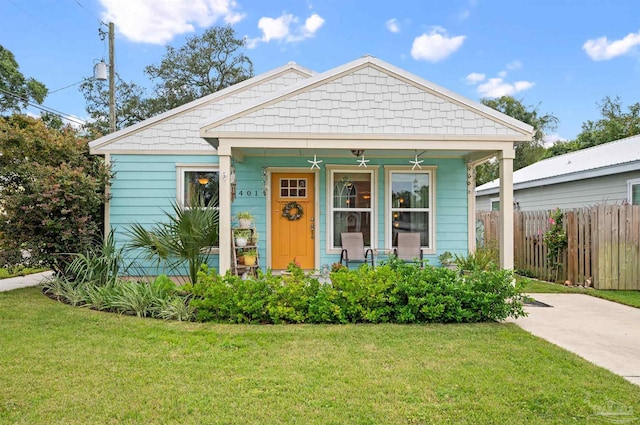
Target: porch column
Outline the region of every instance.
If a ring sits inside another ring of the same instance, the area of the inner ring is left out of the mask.
[[[231,267],[231,255],[230,251],[231,247],[231,186],[230,182],[231,166],[231,158],[230,154],[223,155],[219,152],[219,200],[219,271],[220,275],[224,275]]]
[[[512,148],[508,149],[504,149],[499,156],[500,199],[500,216],[501,222],[500,245],[500,267],[506,269],[513,269],[514,263],[514,239],[513,234],[514,230],[513,211],[513,160],[515,157],[515,150]]]
[[[467,179],[468,201],[468,252],[470,253],[475,251],[476,247],[476,225],[475,227],[476,215],[475,190],[476,186],[475,181],[475,163],[471,161],[467,161]]]

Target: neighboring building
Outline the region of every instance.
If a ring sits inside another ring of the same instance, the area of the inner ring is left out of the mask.
[[[294,258],[306,269],[319,269],[340,259],[340,232],[363,232],[366,245],[376,249],[381,256],[393,247],[397,232],[420,232],[425,257],[437,265],[437,255],[445,251],[465,253],[475,244],[473,168],[477,162],[498,154],[506,176],[503,191],[509,194],[515,143],[532,139],[532,127],[476,102],[467,99],[380,60],[367,56],[320,74],[291,63],[89,143],[93,154],[104,154],[116,173],[110,189],[112,199],[106,207],[107,227],[115,229],[118,242],[126,242],[125,231],[133,221],[148,225],[164,220],[163,210],[170,210],[171,200],[185,201],[194,190],[219,198],[220,220],[220,245],[213,264],[222,274],[231,267],[231,230],[235,213],[248,210],[254,215],[256,229],[260,236],[260,266],[283,270]],[[505,212],[502,265],[513,267],[512,215]],[[293,201],[303,209],[302,217],[283,217],[284,206]]]
[[[543,160],[513,172],[513,195],[514,209],[522,211],[559,209],[571,209],[591,206],[604,203],[611,204],[620,204],[625,203],[640,204],[640,135],[638,135]],[[499,178],[476,188],[476,209],[480,211],[499,210]]]

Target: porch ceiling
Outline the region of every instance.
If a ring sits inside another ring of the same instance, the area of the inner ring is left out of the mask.
[[[326,158],[341,158],[354,156],[350,149],[310,149],[296,148],[292,149],[270,148],[233,148],[234,156],[263,156],[296,157],[313,155],[317,155],[319,159]],[[476,152],[469,150],[424,150],[394,149],[373,149],[364,149],[364,155],[368,158],[407,158],[412,157],[416,154],[421,157],[456,158],[466,158]],[[487,150],[486,155],[498,154],[496,151],[488,152]]]

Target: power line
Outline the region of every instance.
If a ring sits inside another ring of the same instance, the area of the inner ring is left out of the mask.
[[[96,19],[100,24],[101,20],[100,18],[99,18],[92,12],[83,5],[81,4],[79,0],[74,0],[77,5],[84,10],[90,15]]]
[[[80,119],[46,106],[33,103],[27,99],[15,93],[0,88],[0,92],[2,92],[6,94],[24,102],[30,106],[35,108],[58,116],[69,121],[76,122],[74,123],[82,125],[86,124],[86,121]]]
[[[49,91],[48,94],[51,94],[68,88],[79,84],[84,82],[87,79],[83,79],[83,80],[77,82],[66,86],[52,91]]]
[[[36,16],[31,13],[27,10],[23,8],[12,0],[7,0],[13,5],[27,15],[38,22],[44,27],[50,31],[57,35],[59,35],[58,31],[57,31],[52,28],[47,24]]]

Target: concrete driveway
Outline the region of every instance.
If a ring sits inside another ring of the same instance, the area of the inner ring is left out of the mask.
[[[33,274],[30,275],[4,279],[0,279],[0,292],[5,291],[22,288],[30,286],[36,286],[40,284],[43,280],[47,279],[53,275],[53,272],[49,271]]]
[[[581,294],[530,294],[534,299],[553,307],[526,306],[528,317],[509,321],[515,323],[525,330],[578,355],[591,362],[625,378],[635,384],[640,386],[640,309]]]

